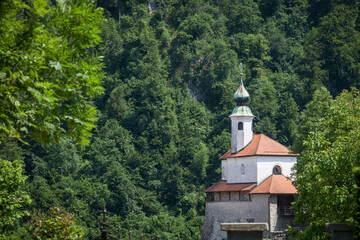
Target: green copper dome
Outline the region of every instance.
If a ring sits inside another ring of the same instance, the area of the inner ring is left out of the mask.
[[[234,99],[237,103],[237,106],[247,106],[248,103],[250,99],[250,95],[249,94],[245,88],[243,82],[243,80],[241,79],[239,88],[238,89],[235,93],[234,95]]]
[[[251,109],[247,106],[238,106],[234,108],[231,115],[230,116],[230,117],[235,116],[250,116],[254,117],[254,116],[251,111]]]
[[[234,100],[236,101],[237,105],[230,116],[250,116],[254,117],[252,113],[250,108],[247,106],[249,102],[250,98],[250,96],[244,86],[242,76],[243,76],[242,69],[242,64],[240,64],[241,77],[240,84],[239,88],[237,90],[234,95]]]

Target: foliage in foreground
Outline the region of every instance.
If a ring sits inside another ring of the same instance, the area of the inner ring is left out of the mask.
[[[21,139],[30,135],[40,143],[58,142],[61,136],[66,135],[73,137],[83,143],[88,143],[90,132],[95,126],[96,114],[96,108],[91,104],[90,99],[103,92],[100,82],[103,75],[101,59],[95,55],[89,54],[88,49],[101,42],[99,25],[102,20],[102,11],[88,0],[79,2],[74,0],[64,1],[57,1],[55,5],[46,0],[33,0],[29,1],[17,0],[4,0],[0,4],[0,139],[14,138]]]
[[[21,186],[25,183],[26,177],[22,175],[23,170],[22,165],[17,161],[10,161],[4,160],[0,158],[0,238],[2,235],[2,229],[7,226],[12,224],[19,218],[27,214],[21,209],[31,201],[28,194],[21,190]]]
[[[33,218],[30,221],[28,229],[30,233],[31,239],[37,240],[48,239],[55,239],[53,240],[67,239],[71,240],[80,239],[83,234],[82,229],[76,224],[73,216],[59,207],[50,208],[48,212],[44,214],[39,212],[34,214]]]
[[[0,166],[0,233],[13,230],[18,226],[16,220],[27,212],[22,210],[29,201],[29,196],[19,189],[24,189],[25,177],[21,175],[23,170],[21,149],[19,154],[7,148],[13,144],[12,140],[34,139],[42,144],[57,142],[66,135],[83,144],[88,144],[91,131],[95,126],[96,116],[96,109],[90,100],[103,92],[100,82],[103,76],[101,57],[91,54],[90,49],[101,41],[99,25],[103,21],[102,10],[95,5],[91,0],[82,1],[70,0],[62,1],[32,0],[28,1],[18,0],[6,0],[0,2],[0,132],[1,155]]]
[[[317,130],[310,133],[308,140],[304,141],[306,150],[303,152],[298,164],[301,169],[296,176],[296,185],[299,194],[296,201],[293,206],[295,213],[297,223],[305,227],[303,231],[297,231],[293,228],[293,236],[297,239],[328,239],[329,233],[324,233],[324,224],[328,222],[333,223],[345,222],[353,224],[357,223],[358,199],[358,188],[356,184],[356,178],[354,169],[360,165],[360,93],[358,89],[353,89],[349,92],[345,91],[336,98],[332,104],[327,114],[320,122]]]

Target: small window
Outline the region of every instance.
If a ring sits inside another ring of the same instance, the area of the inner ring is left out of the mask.
[[[238,125],[238,130],[243,130],[243,122],[239,122]]]
[[[245,169],[244,164],[241,164],[241,175],[244,175],[245,173]]]
[[[273,174],[276,175],[281,175],[282,174],[281,169],[281,167],[277,165],[273,168]]]

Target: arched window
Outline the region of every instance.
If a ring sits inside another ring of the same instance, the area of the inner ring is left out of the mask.
[[[245,168],[244,164],[241,164],[241,175],[244,175],[245,173]]]
[[[281,167],[279,165],[275,165],[277,166],[274,166],[273,170],[273,174],[276,175],[281,175],[282,174]]]
[[[238,125],[238,130],[243,130],[243,122],[239,122]]]

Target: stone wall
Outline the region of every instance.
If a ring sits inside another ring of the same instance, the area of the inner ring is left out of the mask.
[[[230,192],[230,200],[233,201],[239,201],[240,199],[240,192]]]
[[[253,218],[255,222],[269,223],[269,211],[268,198],[271,196],[268,194],[257,194],[252,196],[251,201],[238,201],[216,202],[210,202],[206,203],[206,207],[205,220],[201,238],[203,240],[219,240],[226,239],[226,232],[221,231],[220,226],[221,223],[227,223],[246,222],[247,219]]]
[[[269,198],[269,212],[270,216],[269,229],[271,231],[275,231],[275,227],[277,224],[277,196],[275,195],[271,195]]]
[[[275,236],[277,233],[282,232],[286,229],[287,229],[288,225],[292,225],[292,224],[294,217],[292,216],[282,216],[278,214],[278,209],[277,200],[278,196],[276,195],[271,195],[269,198],[269,211],[270,215],[269,230],[273,233],[272,236]]]

